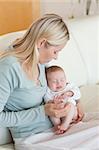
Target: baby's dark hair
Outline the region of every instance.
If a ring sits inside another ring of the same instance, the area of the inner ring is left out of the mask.
[[[63,71],[64,72],[63,68],[62,68],[59,66],[53,65],[55,66],[51,66],[47,68],[46,67],[45,73],[46,71],[46,76],[47,78],[47,74],[58,71]]]

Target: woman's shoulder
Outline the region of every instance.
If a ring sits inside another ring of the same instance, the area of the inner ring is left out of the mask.
[[[9,72],[11,72],[11,74],[15,72],[15,73],[19,72],[19,63],[16,57],[12,56],[6,56],[0,59],[0,72],[5,74]]]
[[[6,80],[8,82],[10,86],[14,88],[15,87],[19,87],[20,85],[20,87],[24,84],[22,84],[24,79],[22,74],[22,70],[20,68],[20,64],[17,59],[16,57],[12,56],[7,56],[1,59],[0,60],[0,84],[3,84],[3,82],[6,83]]]
[[[0,65],[9,65],[10,66],[16,63],[17,63],[17,61],[16,57],[12,56],[6,56],[0,59]]]

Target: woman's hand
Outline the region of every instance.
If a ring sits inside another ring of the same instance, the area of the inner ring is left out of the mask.
[[[52,102],[48,102],[50,103],[46,103],[44,106],[46,116],[47,115],[51,117],[51,116],[54,117],[58,118],[65,117],[67,115],[68,111],[68,110],[70,107],[70,105],[67,105],[63,107],[64,104],[61,102],[56,103]]]
[[[84,112],[80,102],[80,100],[77,105],[78,117],[76,121],[78,122],[82,120],[84,116]]]

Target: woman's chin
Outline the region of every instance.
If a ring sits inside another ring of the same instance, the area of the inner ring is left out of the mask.
[[[50,62],[52,60],[47,60],[43,61],[39,61],[40,64],[45,64]]]

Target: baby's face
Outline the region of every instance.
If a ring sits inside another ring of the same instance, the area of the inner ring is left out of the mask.
[[[64,72],[62,71],[57,71],[53,72],[48,75],[48,80],[47,78],[48,82],[48,85],[51,90],[57,92],[64,89],[66,85],[66,77]]]

